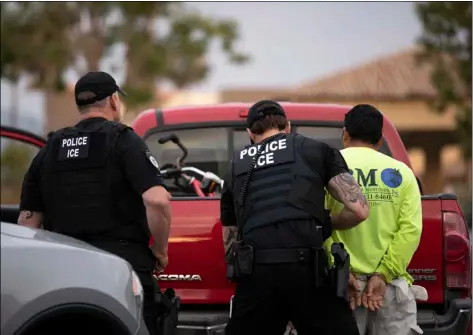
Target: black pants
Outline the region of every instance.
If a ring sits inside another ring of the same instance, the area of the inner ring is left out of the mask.
[[[159,308],[155,301],[155,297],[158,292],[157,291],[158,288],[156,284],[151,271],[147,272],[139,271],[135,271],[137,274],[143,287],[144,295],[143,309],[143,313],[144,321],[148,330],[150,335],[158,335],[159,333],[157,323],[159,317],[161,312]]]
[[[277,335],[283,335],[289,320],[292,322],[299,335],[359,335],[356,322],[347,301],[336,297],[326,288],[317,289],[313,288],[313,278],[310,267],[306,265],[293,263],[291,264],[279,264],[257,265],[251,278],[237,284],[234,298],[232,316],[226,328],[226,335],[250,335],[254,334]]]

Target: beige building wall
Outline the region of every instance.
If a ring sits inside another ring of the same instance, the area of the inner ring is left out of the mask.
[[[366,100],[350,101],[312,101],[312,102],[340,104],[352,106],[362,103],[374,105],[394,124],[398,131],[431,131],[435,130],[450,131],[455,130],[455,111],[452,109],[442,114],[432,112],[427,103],[423,101],[375,101]],[[311,102],[308,98],[306,102]]]
[[[177,93],[171,94],[169,98],[162,102],[162,107],[172,107],[194,105],[199,105],[218,104],[221,100],[221,96],[220,92],[206,92],[184,91],[178,91]]]
[[[44,135],[46,135],[49,131],[58,129],[75,124],[80,120],[80,115],[75,104],[74,94],[71,92],[65,92],[63,93],[45,93],[45,115],[46,119],[44,125]]]
[[[269,99],[288,100],[288,91],[285,89],[271,89],[257,88],[253,89],[249,88],[243,89],[227,89],[221,91],[221,102],[243,102],[250,103],[255,102],[262,99]]]

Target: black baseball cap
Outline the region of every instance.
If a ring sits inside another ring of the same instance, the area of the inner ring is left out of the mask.
[[[267,116],[272,115],[279,115],[285,117],[287,116],[282,106],[278,102],[271,100],[262,100],[257,102],[252,106],[250,108],[248,112],[247,119],[247,127],[249,128],[257,121],[263,119]]]
[[[101,100],[106,98],[117,92],[121,93],[122,95],[126,96],[126,94],[117,84],[114,78],[109,74],[105,72],[99,71],[94,72],[90,72],[81,77],[77,82],[75,86],[75,98],[77,106],[85,106]],[[79,99],[79,95],[85,92],[89,92],[90,94],[87,98],[83,98]]]

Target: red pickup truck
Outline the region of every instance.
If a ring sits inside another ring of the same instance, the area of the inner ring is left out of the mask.
[[[229,311],[229,302],[235,287],[226,279],[226,275],[219,208],[218,185],[214,191],[208,180],[219,183],[217,176],[224,177],[233,152],[249,143],[245,127],[245,119],[250,105],[239,103],[217,105],[145,110],[137,117],[131,126],[144,139],[165,173],[166,183],[173,196],[172,205],[173,217],[169,250],[170,265],[159,277],[162,288],[173,287],[182,300],[177,334],[223,334]],[[461,335],[471,333],[471,248],[469,234],[464,217],[453,194],[422,195],[423,227],[421,242],[409,267],[409,271],[416,280],[416,285],[426,287],[429,299],[418,303],[418,323],[426,335]],[[282,103],[292,126],[292,131],[320,140],[340,149],[343,119],[350,107],[337,105]],[[411,166],[406,150],[394,126],[385,117],[384,128],[384,142],[380,151]],[[1,136],[41,146],[45,141],[30,133],[2,126]],[[2,220],[17,213],[2,209]],[[185,169],[182,169],[182,150],[186,151]],[[196,185],[206,190],[203,194]],[[208,171],[213,174],[203,174],[202,171]],[[180,149],[176,144],[186,146]]]
[[[169,251],[169,266],[159,278],[163,287],[172,286],[183,301],[179,319],[179,334],[220,334],[228,318],[229,303],[234,287],[226,278],[221,227],[219,220],[219,195],[202,197],[197,195],[193,188],[188,187],[176,178],[168,178],[167,182],[173,196],[172,206],[173,218]],[[467,334],[471,312],[471,253],[469,235],[466,223],[453,194],[437,194],[422,196],[423,216],[423,232],[420,245],[408,269],[416,280],[416,284],[426,288],[429,296],[427,302],[419,302],[418,322],[426,334]],[[134,121],[132,127],[144,139],[163,169],[173,166],[181,154],[180,149],[171,142],[160,144],[159,140],[175,134],[187,148],[186,166],[191,166],[223,177],[227,170],[232,153],[249,143],[245,127],[245,120],[249,105],[236,103],[222,105],[148,110],[141,113]],[[305,104],[283,103],[294,132],[320,140],[340,149],[343,118],[350,107],[324,104]],[[411,166],[406,150],[396,130],[385,117],[382,152]]]

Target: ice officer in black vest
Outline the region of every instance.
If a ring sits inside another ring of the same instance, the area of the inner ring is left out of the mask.
[[[275,101],[266,100],[255,103],[249,110],[247,120],[248,133],[252,144],[235,153],[229,175],[226,179],[221,201],[221,216],[228,277],[237,283],[232,306],[231,318],[226,329],[226,334],[283,334],[290,320],[300,334],[338,334],[342,335],[359,334],[347,300],[339,298],[327,286],[325,278],[327,257],[322,244],[331,234],[332,229],[350,229],[362,221],[368,216],[368,205],[359,186],[349,173],[347,166],[339,151],[321,142],[290,132],[290,125],[283,107]],[[330,221],[324,207],[325,188],[337,199],[345,205],[344,210]]]
[[[144,320],[151,334],[157,334],[157,323],[159,308],[154,302],[156,292],[152,274],[156,267],[160,270],[168,265],[167,252],[170,222],[170,196],[164,187],[158,164],[141,138],[130,128],[120,122],[121,114],[119,93],[124,94],[111,75],[104,72],[90,72],[80,78],[75,87],[75,98],[82,120],[74,126],[64,128],[49,134],[47,144],[35,157],[24,179],[21,196],[19,224],[37,228],[43,225],[44,229],[74,237],[119,256],[128,261],[140,278],[144,292]],[[154,238],[155,244],[149,249],[150,233]]]

